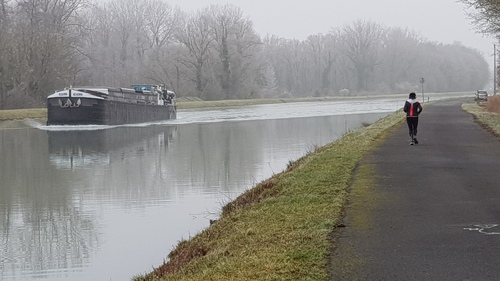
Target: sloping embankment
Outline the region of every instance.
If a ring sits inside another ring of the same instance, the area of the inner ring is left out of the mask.
[[[387,134],[390,130],[404,119],[403,113],[399,111],[369,126],[347,134],[337,141],[312,151],[305,156],[290,164],[286,170],[260,183],[223,207],[220,219],[202,232],[187,241],[181,241],[169,255],[169,260],[145,276],[135,277],[135,281],[142,280],[325,280],[327,276],[327,267],[328,255],[331,248],[331,234],[341,221],[354,171],[358,163],[367,152],[375,147]]]

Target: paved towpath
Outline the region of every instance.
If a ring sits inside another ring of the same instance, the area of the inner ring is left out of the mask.
[[[395,130],[376,151],[363,160],[363,165],[368,165],[375,168],[375,185],[369,193],[352,200],[360,200],[357,207],[352,206],[347,209],[346,225],[337,235],[338,248],[334,250],[330,267],[330,280],[500,280],[500,140],[475,123],[472,116],[460,109],[463,101],[441,101],[425,107],[420,119],[418,138],[421,143],[410,147],[406,124]]]

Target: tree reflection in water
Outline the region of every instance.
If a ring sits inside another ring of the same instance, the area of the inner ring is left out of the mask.
[[[164,124],[99,128],[91,130],[48,131],[29,128],[18,130],[0,130],[0,224],[0,279],[31,280],[52,280],[59,276],[70,280],[123,280],[144,272],[161,263],[171,249],[181,239],[186,238],[209,225],[208,213],[215,216],[223,204],[259,182],[284,169],[289,161],[297,159],[313,147],[326,144],[364,123],[371,123],[388,113],[358,114],[290,118],[301,114],[298,105],[285,107],[264,106],[257,109],[265,111],[259,117],[265,115],[275,117],[280,114],[289,118],[239,120],[254,114],[255,108],[247,108],[243,111],[225,109],[189,113],[188,117]],[[313,110],[324,112],[332,110],[323,103],[320,108],[304,108],[308,114]],[[226,123],[228,118],[237,119]]]
[[[32,129],[0,131],[0,155],[11,162],[1,161],[0,168],[2,178],[0,192],[0,245],[0,280],[7,278],[17,279],[26,273],[38,280],[50,277],[66,276],[70,272],[80,271],[90,263],[101,242],[100,236],[99,209],[85,201],[89,193],[99,192],[99,169],[107,170],[113,163],[122,163],[124,159],[139,156],[147,149],[167,150],[176,128],[172,126],[162,127],[157,130],[141,128],[119,128],[83,131],[41,131]],[[94,171],[95,179],[90,178],[89,170]],[[49,163],[42,161],[49,158]],[[125,194],[131,192],[124,189]]]

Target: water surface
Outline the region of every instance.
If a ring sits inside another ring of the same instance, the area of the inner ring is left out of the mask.
[[[222,206],[259,182],[283,170],[289,162],[297,159],[316,147],[329,143],[348,131],[373,122],[402,106],[402,101],[389,99],[367,103],[352,101],[269,105],[205,110],[187,110],[178,113],[178,119],[161,123],[120,126],[45,126],[33,120],[27,120],[0,130],[0,280],[129,280],[135,275],[144,273],[161,264],[170,250],[182,239],[187,239],[209,225],[209,220],[217,217]]]

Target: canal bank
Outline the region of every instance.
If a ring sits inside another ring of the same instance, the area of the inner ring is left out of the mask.
[[[376,106],[380,113],[365,113],[366,105],[351,102],[325,103],[298,103],[203,110],[190,110],[182,113],[176,121],[111,128],[51,128],[41,125],[37,126],[34,119],[16,122],[23,128],[0,131],[2,163],[0,170],[2,179],[0,216],[5,218],[0,236],[5,245],[0,256],[7,257],[0,272],[0,279],[13,280],[53,280],[60,278],[71,280],[96,280],[100,279],[129,280],[134,275],[147,272],[162,262],[180,239],[186,239],[209,226],[209,220],[217,219],[222,206],[258,183],[287,168],[287,163],[301,157],[316,146],[320,147],[365,124],[371,124],[395,110],[398,101],[392,100]],[[331,115],[348,109],[351,114]],[[26,246],[38,251],[25,251]],[[79,251],[84,246],[87,252]]]
[[[364,155],[375,147],[396,127],[404,120],[404,114],[399,111],[373,124],[345,135],[339,140],[325,146],[312,149],[307,155],[295,161],[290,161],[287,169],[260,183],[223,207],[221,217],[209,227],[186,241],[182,241],[169,255],[169,261],[144,276],[137,277],[133,280],[188,280],[325,280],[327,276],[327,257],[330,251],[332,230],[343,226],[341,222],[344,208],[348,199],[353,172]]]
[[[348,134],[339,140],[311,152],[307,155],[290,164],[288,169],[259,184],[223,208],[221,218],[204,231],[186,241],[180,242],[178,246],[169,256],[170,260],[147,275],[137,277],[133,280],[327,280],[330,267],[329,258],[338,240],[331,237],[350,227],[343,219],[345,208],[348,202],[365,208],[372,208],[384,203],[385,198],[383,193],[375,193],[373,189],[376,171],[373,165],[357,165],[369,153],[385,142],[387,137],[400,130],[404,115],[399,111],[369,126]],[[473,104],[468,104],[463,107],[481,120],[496,120],[488,126],[494,127],[498,122],[498,115],[484,112],[481,108]],[[365,228],[375,227],[368,213],[359,212],[350,220]],[[342,268],[355,269],[364,261],[351,257],[343,259]],[[404,148],[410,147],[405,143]]]

